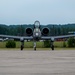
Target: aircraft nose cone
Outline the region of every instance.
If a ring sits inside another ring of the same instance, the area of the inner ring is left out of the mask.
[[[36,33],[36,37],[37,36],[40,34]]]

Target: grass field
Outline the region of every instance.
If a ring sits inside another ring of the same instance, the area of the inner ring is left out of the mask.
[[[0,48],[0,52],[2,50],[3,51],[4,50],[9,51],[7,50],[12,51],[20,51],[20,48]],[[36,48],[36,51],[52,51],[51,48]],[[75,50],[75,48],[56,48],[53,50],[60,50],[58,51],[63,50]],[[22,50],[29,51],[34,51],[34,49],[32,48],[25,48]]]
[[[25,42],[24,45],[25,48],[33,48],[33,42]],[[57,49],[57,47],[62,48],[63,46],[63,41],[59,42],[54,42],[54,45]],[[44,48],[44,42],[36,42],[37,49],[38,48]],[[16,43],[17,46],[15,47],[19,48],[21,44],[20,42],[16,42]]]
[[[33,48],[33,42],[24,42],[24,47],[27,48]],[[44,47],[44,43],[42,42],[36,42],[37,47],[40,48]],[[6,46],[6,42],[0,42],[0,48],[5,48]],[[16,42],[16,48],[20,48],[21,44],[21,42]]]
[[[27,48],[33,48],[33,42],[24,42],[24,47]],[[63,41],[59,42],[54,42],[54,46],[57,48],[57,47],[62,48],[63,46]],[[36,42],[37,49],[38,48],[44,48],[44,43],[42,42]],[[5,48],[6,42],[0,42],[0,48]],[[21,44],[21,42],[16,42],[16,48],[20,48]]]
[[[66,50],[70,49],[74,50],[75,48],[63,48],[63,41],[59,41],[61,42],[54,42],[55,49],[58,50],[66,49]],[[24,45],[25,49],[29,50],[32,49],[33,51],[33,42],[24,42]],[[49,48],[44,48],[44,43],[42,42],[36,42],[36,45],[39,51],[42,47],[43,50],[52,50]],[[0,48],[5,48],[6,50],[5,44],[6,46],[6,42],[0,42]],[[20,48],[21,44],[21,42],[16,42],[16,49]],[[67,43],[66,42],[66,44],[67,44]],[[10,49],[10,48],[9,47],[9,49]]]
[[[24,47],[27,48],[33,48],[33,44],[34,46],[33,42],[24,42]],[[39,48],[40,48],[44,47],[44,43],[42,42],[36,42],[36,46]],[[21,46],[21,42],[16,42],[16,48],[19,48]]]

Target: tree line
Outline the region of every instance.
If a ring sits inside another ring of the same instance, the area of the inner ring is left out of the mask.
[[[25,30],[26,28],[31,27],[33,30],[34,27],[35,26],[31,24],[27,25],[28,24],[20,25],[8,25],[0,24],[0,34],[9,35],[23,36],[26,35]],[[41,31],[44,27],[48,27],[50,30],[50,34],[48,35],[65,35],[70,34],[67,32],[75,32],[75,24],[70,24],[58,25],[54,24],[56,25],[50,24],[46,25],[41,25],[40,27]]]

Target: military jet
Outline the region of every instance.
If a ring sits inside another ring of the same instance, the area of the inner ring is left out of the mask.
[[[64,38],[75,37],[75,35],[71,34],[73,35],[69,35],[55,36],[51,36],[49,35],[50,31],[51,30],[47,27],[42,28],[42,31],[40,28],[40,22],[39,21],[35,21],[34,24],[34,28],[33,29],[29,27],[27,29],[26,27],[25,33],[26,31],[26,36],[19,36],[5,35],[0,35],[0,38],[6,38],[15,39],[19,39],[21,42],[21,50],[23,50],[24,46],[24,40],[33,40],[34,44],[33,48],[34,48],[35,51],[36,49],[36,41],[43,40],[51,40],[51,49],[54,50],[54,40],[60,38]]]

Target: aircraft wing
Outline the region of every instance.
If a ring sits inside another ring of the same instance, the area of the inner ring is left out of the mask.
[[[42,40],[46,40],[55,39],[64,38],[75,37],[75,35],[73,34],[71,35],[67,35],[55,36],[49,36],[45,37],[47,36],[41,37]]]
[[[22,39],[27,40],[32,40],[34,38],[32,36],[28,37],[29,36],[18,36],[6,35],[0,35],[0,38],[4,38],[15,39],[20,39],[18,40]]]

